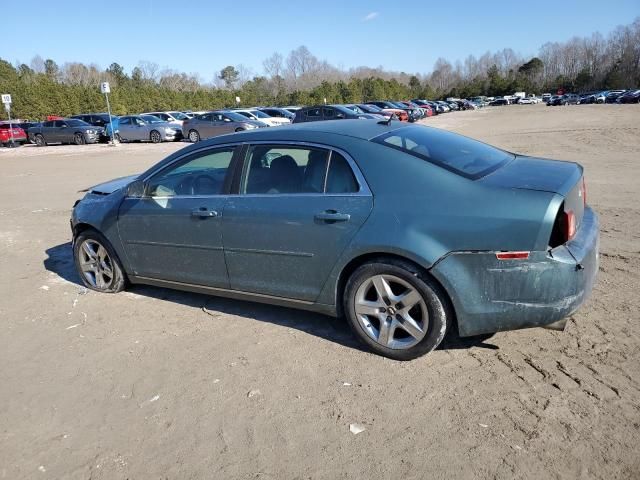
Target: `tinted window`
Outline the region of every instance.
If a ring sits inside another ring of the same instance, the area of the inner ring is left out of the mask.
[[[359,188],[357,181],[350,166],[345,158],[337,152],[333,151],[331,155],[328,173],[326,183],[326,193],[331,193],[336,194],[357,192]]]
[[[329,108],[325,107],[324,109],[323,107],[323,112],[324,118],[329,119],[331,119],[335,117],[335,111],[331,108]]]
[[[321,116],[321,109],[319,108],[310,108],[305,111],[305,115],[308,117],[314,117],[316,118]]]
[[[405,152],[471,178],[477,178],[497,168],[513,158],[512,154],[469,138],[446,131],[417,126],[411,126],[398,129],[377,137],[373,141]]]
[[[213,121],[213,114],[209,113],[205,114],[203,114],[196,117],[199,120],[208,122]]]
[[[308,193],[320,193],[324,191],[325,176],[327,168],[328,151],[311,147],[258,145],[250,148],[247,158],[247,167],[243,192],[249,194],[285,194]]]
[[[90,125],[86,122],[82,120],[76,119],[71,119],[66,122],[68,126],[77,127],[84,126],[88,126]]]
[[[147,189],[148,195],[156,197],[202,195],[215,195],[223,193],[224,181],[233,156],[234,148],[228,148],[204,152],[197,154],[176,165],[172,165],[152,178],[148,184]]]
[[[42,127],[52,127],[54,126],[54,122],[52,121],[46,121],[42,123]]]
[[[54,127],[62,127],[66,126],[66,124],[65,122],[60,120],[55,120],[53,124]]]
[[[131,123],[131,117],[122,117],[119,122],[120,125],[130,125]]]

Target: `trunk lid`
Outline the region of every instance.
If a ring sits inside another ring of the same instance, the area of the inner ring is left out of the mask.
[[[560,194],[566,197],[582,177],[582,167],[577,163],[521,156],[516,156],[512,161],[477,181],[486,185],[498,187],[543,191]]]

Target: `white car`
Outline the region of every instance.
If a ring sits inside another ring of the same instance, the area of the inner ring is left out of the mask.
[[[157,117],[166,122],[171,124],[181,130],[184,120],[189,119],[184,113],[176,111],[169,111],[165,112],[145,112],[140,115],[152,115]]]
[[[253,121],[257,121],[265,123],[270,126],[276,126],[287,125],[291,123],[290,119],[279,117],[272,117],[261,111],[256,109],[233,109],[233,111],[246,117]]]
[[[534,99],[527,97],[523,97],[517,102],[520,104],[533,104],[537,103],[534,101]]]

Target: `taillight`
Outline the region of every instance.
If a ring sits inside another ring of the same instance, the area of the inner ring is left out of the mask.
[[[564,212],[564,216],[565,238],[567,242],[572,239],[576,232],[576,220],[574,212],[571,210]]]
[[[508,252],[496,252],[496,258],[499,260],[524,260],[529,258],[530,251],[510,251]]]

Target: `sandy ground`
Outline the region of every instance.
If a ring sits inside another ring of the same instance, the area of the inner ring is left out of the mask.
[[[469,478],[473,479],[640,478],[640,106],[597,105],[550,108],[540,105],[505,107],[449,114],[428,120],[428,124],[457,131],[517,152],[582,162],[586,169],[588,200],[602,216],[601,271],[592,299],[571,318],[564,333],[538,329],[498,334],[488,339],[450,339],[434,353],[412,362],[399,363],[362,351],[343,322],[300,311],[145,287],[116,295],[101,295],[81,289],[72,266],[68,218],[78,190],[107,179],[140,171],[181,146],[177,144],[0,149],[0,478],[15,479],[218,479]],[[356,436],[348,428],[354,422],[367,428]]]

